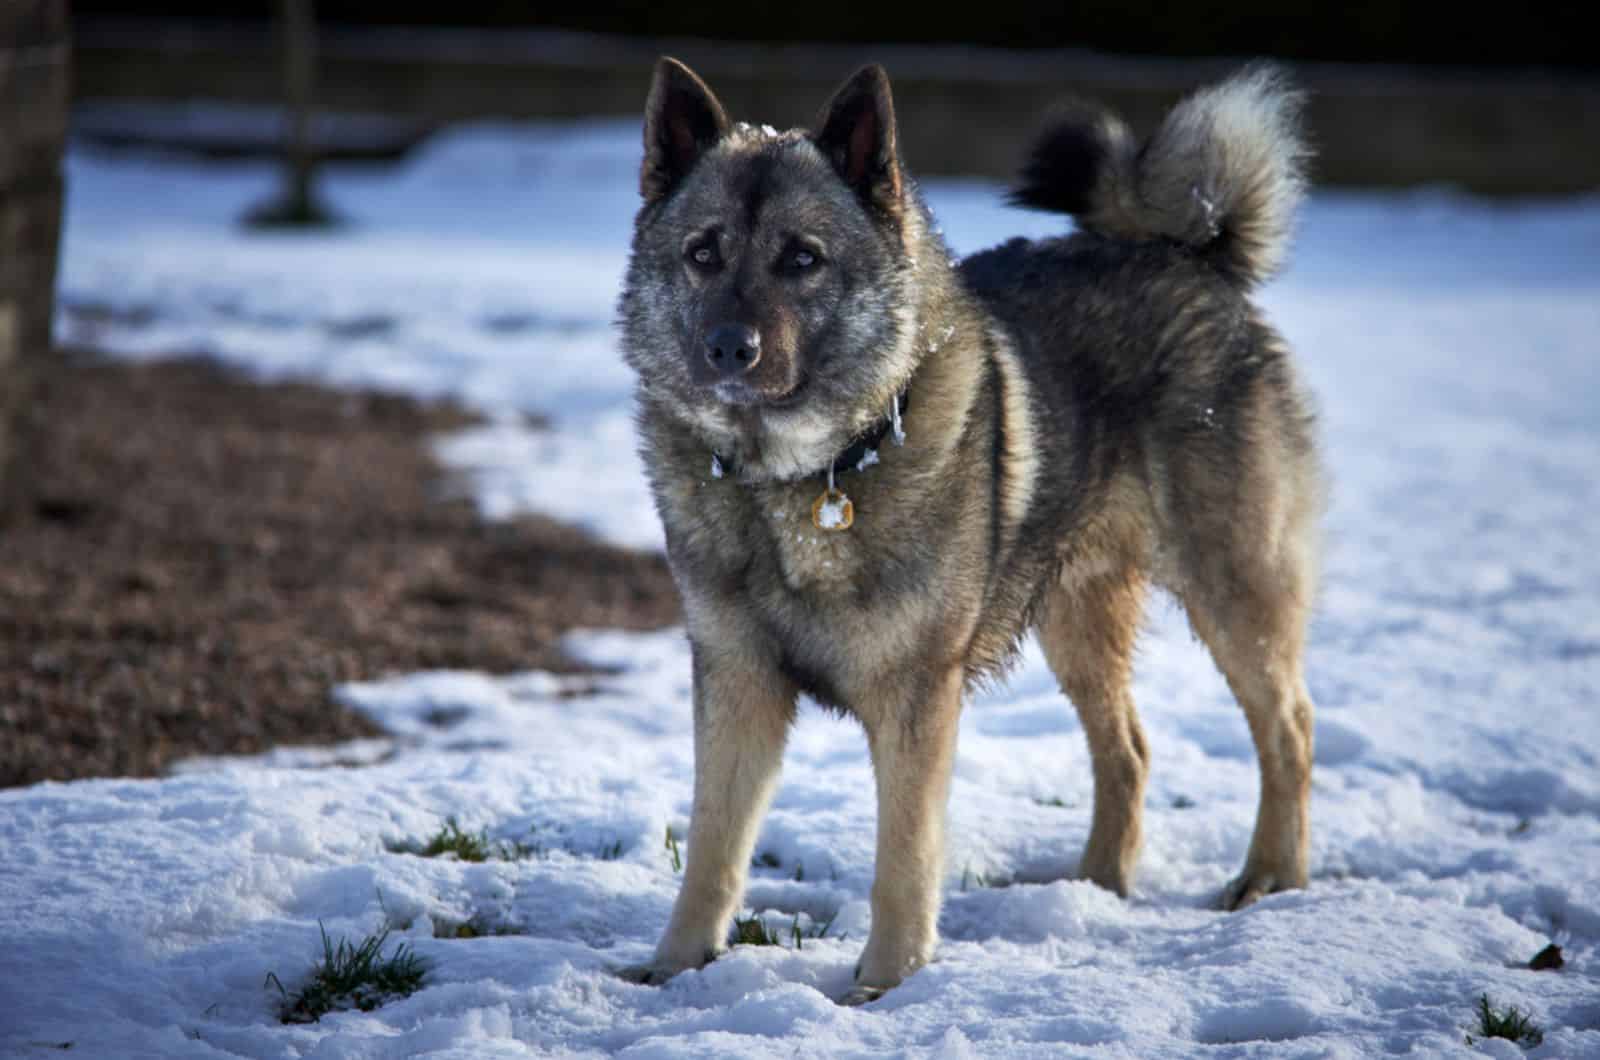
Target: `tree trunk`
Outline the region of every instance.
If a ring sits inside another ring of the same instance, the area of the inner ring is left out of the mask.
[[[67,128],[70,57],[66,0],[3,0],[0,4],[0,488],[4,485],[6,466],[22,455],[13,451],[12,421],[26,400],[32,360],[46,354],[51,344],[63,184],[61,162]]]
[[[287,125],[285,197],[294,213],[308,217],[314,210],[314,147],[311,138],[316,43],[314,14],[312,0],[281,0],[285,40],[284,85]]]
[[[258,226],[311,226],[331,224],[334,219],[315,193],[317,152],[313,129],[317,40],[313,0],[279,0],[285,127],[282,186],[278,197],[251,210],[245,223]]]

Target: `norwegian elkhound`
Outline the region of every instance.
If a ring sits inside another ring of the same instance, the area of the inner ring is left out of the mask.
[[[874,65],[849,78],[808,131],[734,124],[708,87],[682,63],[661,59],[646,102],[640,208],[620,310],[625,357],[637,372],[640,439],[692,642],[696,773],[682,892],[652,962],[622,974],[655,984],[722,951],[801,692],[861,720],[875,769],[879,817],[871,928],[847,1002],[869,1001],[931,960],[936,942],[944,815],[963,692],[974,680],[1000,674],[1030,629],[1078,712],[1092,754],[1095,804],[1079,874],[1124,896],[1133,882],[1149,753],[1130,695],[1130,666],[1144,595],[1152,583],[1175,593],[1242,706],[1260,759],[1260,808],[1244,869],[1221,896],[1229,909],[1306,882],[1313,709],[1302,675],[1302,649],[1316,578],[1316,526],[1324,500],[1310,409],[1284,344],[1247,296],[1281,265],[1303,185],[1298,96],[1272,68],[1254,67],[1183,100],[1143,144],[1114,116],[1081,102],[1063,109],[1042,133],[1024,167],[1014,202],[1076,217],[1076,234],[1034,242],[1017,239],[957,262],[901,163],[888,77]]]

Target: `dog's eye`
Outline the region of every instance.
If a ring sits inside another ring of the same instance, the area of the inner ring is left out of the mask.
[[[811,250],[801,247],[795,247],[785,253],[782,264],[785,270],[791,272],[802,272],[812,269],[818,262],[818,255]]]
[[[691,262],[700,268],[709,269],[717,267],[720,263],[720,256],[716,247],[713,243],[708,242],[697,245],[690,250],[688,255]]]

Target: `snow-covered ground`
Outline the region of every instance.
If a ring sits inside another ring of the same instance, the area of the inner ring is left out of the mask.
[[[1510,206],[1436,193],[1317,196],[1309,206],[1293,269],[1263,296],[1320,396],[1334,491],[1308,677],[1318,706],[1312,887],[1224,915],[1209,904],[1244,856],[1256,796],[1255,763],[1241,715],[1170,607],[1153,612],[1135,687],[1154,756],[1141,880],[1128,902],[1077,881],[1035,882],[1070,872],[1087,829],[1091,785],[1082,735],[1035,651],[1005,691],[984,695],[965,714],[954,786],[940,960],[863,1009],[836,1007],[868,928],[874,804],[863,738],[852,724],[804,711],[746,901],[784,935],[832,920],[827,935],[796,948],[745,947],[660,989],[628,985],[608,970],[647,957],[679,883],[664,834],[686,831],[691,768],[688,660],[681,634],[584,633],[572,650],[615,671],[596,681],[451,673],[401,675],[341,691],[397,734],[394,744],[199,763],[164,781],[95,781],[0,792],[0,1054],[98,1057],[703,1056],[1318,1056],[1523,1054],[1508,1041],[1465,1043],[1479,994],[1530,1011],[1546,1037],[1530,1056],[1600,1057],[1600,536],[1600,200]],[[637,128],[610,122],[566,127],[479,127],[446,134],[399,170],[335,172],[326,189],[351,226],[321,237],[244,234],[232,222],[273,183],[261,165],[208,166],[144,157],[73,154],[62,279],[62,334],[134,356],[205,350],[261,372],[458,396],[494,414],[493,424],[440,442],[445,458],[469,471],[487,512],[545,509],[632,545],[660,542],[631,443],[628,388],[610,324],[634,200]],[[293,989],[320,951],[318,921],[337,939],[390,926],[433,964],[423,990],[375,1011],[282,1027],[269,971]],[[926,190],[957,248],[1056,230],[1055,219],[1002,209],[993,186],[938,182]],[[468,864],[389,851],[390,845],[427,836],[447,818],[539,849],[525,860]],[[1553,939],[1568,959],[1561,972],[1526,971],[1526,961]],[[516,933],[468,939],[434,937],[467,920]],[[526,410],[550,416],[550,432],[527,430]]]

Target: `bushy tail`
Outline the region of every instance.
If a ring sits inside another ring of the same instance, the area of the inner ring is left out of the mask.
[[[1200,89],[1173,108],[1148,142],[1140,146],[1120,118],[1097,106],[1075,101],[1063,107],[1036,141],[1011,197],[1016,204],[1074,215],[1082,227],[1113,237],[1139,239],[1166,237],[1196,248],[1247,287],[1269,278],[1284,262],[1295,213],[1306,189],[1303,167],[1310,155],[1298,125],[1303,96],[1273,66],[1254,65],[1216,85]]]

